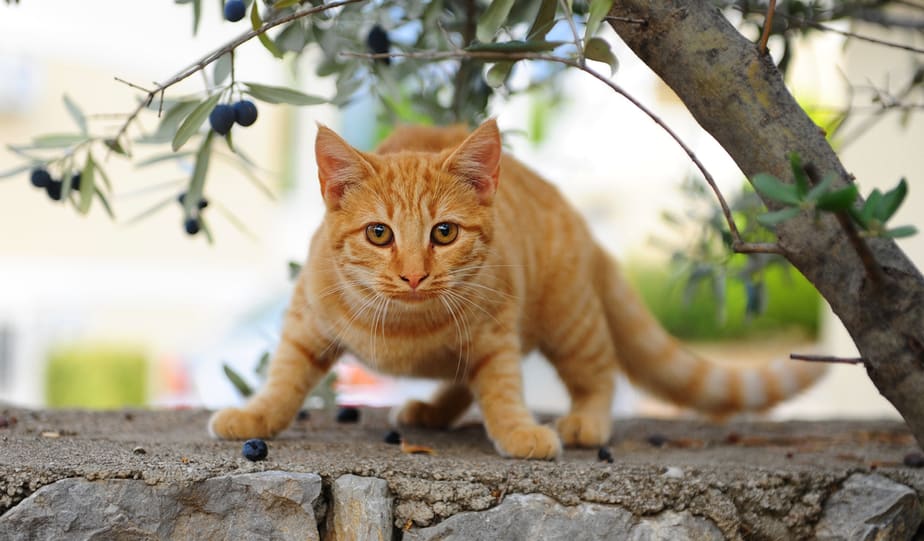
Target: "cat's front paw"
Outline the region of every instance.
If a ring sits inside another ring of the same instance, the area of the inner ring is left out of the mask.
[[[571,413],[558,419],[556,423],[557,431],[566,447],[580,447],[593,448],[606,444],[610,437],[611,425],[610,417],[603,415],[596,415],[588,413]]]
[[[497,451],[502,455],[515,458],[551,460],[556,459],[562,452],[561,442],[555,431],[548,427],[540,425],[528,425],[518,427],[499,435],[494,441]]]
[[[417,400],[408,400],[392,417],[393,422],[399,426],[418,427],[433,429],[447,429],[456,418],[450,415],[446,410],[436,407],[429,403]]]
[[[243,439],[272,437],[276,432],[269,429],[266,418],[262,415],[248,410],[234,408],[228,408],[215,412],[211,417],[208,424],[209,433],[214,437],[225,439]]]

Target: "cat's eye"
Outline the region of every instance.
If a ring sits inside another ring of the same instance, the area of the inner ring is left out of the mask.
[[[385,246],[391,243],[393,239],[393,233],[390,227],[381,223],[375,223],[367,226],[366,229],[366,237],[369,242],[377,246]]]
[[[434,226],[431,232],[431,238],[434,243],[441,245],[446,245],[452,243],[457,238],[459,229],[458,225],[453,223],[443,222]]]

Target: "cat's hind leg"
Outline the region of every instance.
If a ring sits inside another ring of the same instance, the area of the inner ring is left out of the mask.
[[[393,422],[399,425],[441,429],[450,427],[459,417],[465,413],[473,401],[473,394],[465,384],[454,382],[442,382],[429,401],[410,400],[399,410],[395,410],[393,417]]]
[[[543,349],[568,390],[571,400],[570,412],[556,421],[556,428],[566,447],[595,447],[605,444],[611,435],[611,407],[614,390],[617,363],[615,351],[603,313],[595,300],[589,303],[589,309],[577,311],[579,315],[567,323],[569,328],[560,328],[554,335],[555,342],[547,344]]]

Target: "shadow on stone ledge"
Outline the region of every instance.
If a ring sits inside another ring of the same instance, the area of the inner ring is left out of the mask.
[[[922,521],[920,498],[924,491],[924,468],[908,454],[917,452],[912,436],[896,422],[740,423],[717,425],[691,421],[621,420],[614,423],[613,463],[599,460],[596,450],[568,450],[558,462],[536,462],[499,458],[479,425],[449,431],[404,430],[404,441],[433,447],[435,455],[409,454],[382,440],[388,430],[382,410],[363,410],[358,424],[338,424],[322,411],[296,423],[270,443],[266,461],[250,462],[241,457],[241,443],[209,440],[204,427],[209,413],[199,410],[108,412],[6,410],[0,410],[0,539],[216,539],[423,540],[772,539],[913,539]]]

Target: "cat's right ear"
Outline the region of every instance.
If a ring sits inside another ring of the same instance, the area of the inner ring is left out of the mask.
[[[327,206],[331,210],[337,210],[340,206],[340,202],[346,190],[352,185],[361,182],[370,172],[371,167],[361,154],[352,147],[331,129],[319,124],[315,145],[315,150],[320,184],[322,195]]]
[[[492,202],[498,185],[501,154],[502,149],[500,135],[495,118],[484,122],[467,137],[450,155],[444,164],[446,169],[462,178],[475,189],[482,204],[488,205]]]

